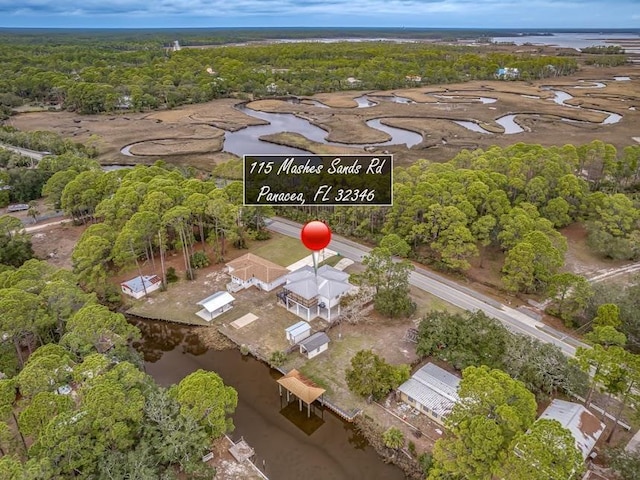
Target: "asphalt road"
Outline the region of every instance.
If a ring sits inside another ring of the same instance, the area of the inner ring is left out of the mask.
[[[481,310],[487,315],[498,320],[513,333],[529,335],[545,343],[551,343],[557,346],[568,356],[575,356],[576,346],[586,346],[573,339],[566,341],[566,336],[556,331],[527,315],[471,289],[457,284],[449,279],[417,267],[410,277],[410,284],[434,295],[460,308],[472,311]],[[346,257],[358,262],[372,249],[334,234],[328,247]],[[270,230],[293,237],[299,238],[302,225],[277,217],[267,221],[267,226]]]
[[[27,149],[19,147],[12,146],[10,145],[0,144],[0,148],[12,151],[28,157],[38,161],[42,159],[46,155],[48,155],[48,152],[40,152]]]

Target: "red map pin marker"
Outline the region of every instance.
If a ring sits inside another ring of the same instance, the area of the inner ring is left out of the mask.
[[[327,225],[320,221],[311,221],[304,225],[301,231],[301,241],[307,248],[313,251],[319,251],[327,247],[331,240],[331,231]]]

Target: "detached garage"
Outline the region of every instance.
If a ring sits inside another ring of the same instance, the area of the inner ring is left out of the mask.
[[[200,311],[195,314],[206,321],[209,321],[232,308],[232,302],[236,299],[227,292],[218,292],[197,303],[197,305],[204,307]]]

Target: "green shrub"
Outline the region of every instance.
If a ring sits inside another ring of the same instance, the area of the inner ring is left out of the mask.
[[[179,278],[174,267],[168,267],[167,271],[166,272],[166,279],[167,283],[173,283],[178,282]]]
[[[273,352],[269,359],[269,362],[272,367],[279,367],[283,365],[287,358],[287,356],[285,352],[281,351],[275,351],[277,352]]]
[[[194,269],[204,268],[210,265],[209,259],[205,253],[201,251],[196,251],[191,256],[191,264]]]
[[[271,238],[271,234],[268,230],[264,229],[261,229],[257,231],[255,235],[255,239],[258,241],[262,241],[267,240]]]

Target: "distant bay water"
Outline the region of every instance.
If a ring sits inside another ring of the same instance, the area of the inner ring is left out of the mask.
[[[503,42],[514,43],[517,45],[529,44],[540,45],[552,45],[560,47],[579,49],[592,46],[620,45],[617,40],[637,40],[640,44],[640,35],[631,33],[611,33],[603,32],[565,33],[559,32],[548,35],[524,35],[504,37],[493,37],[492,42]]]

